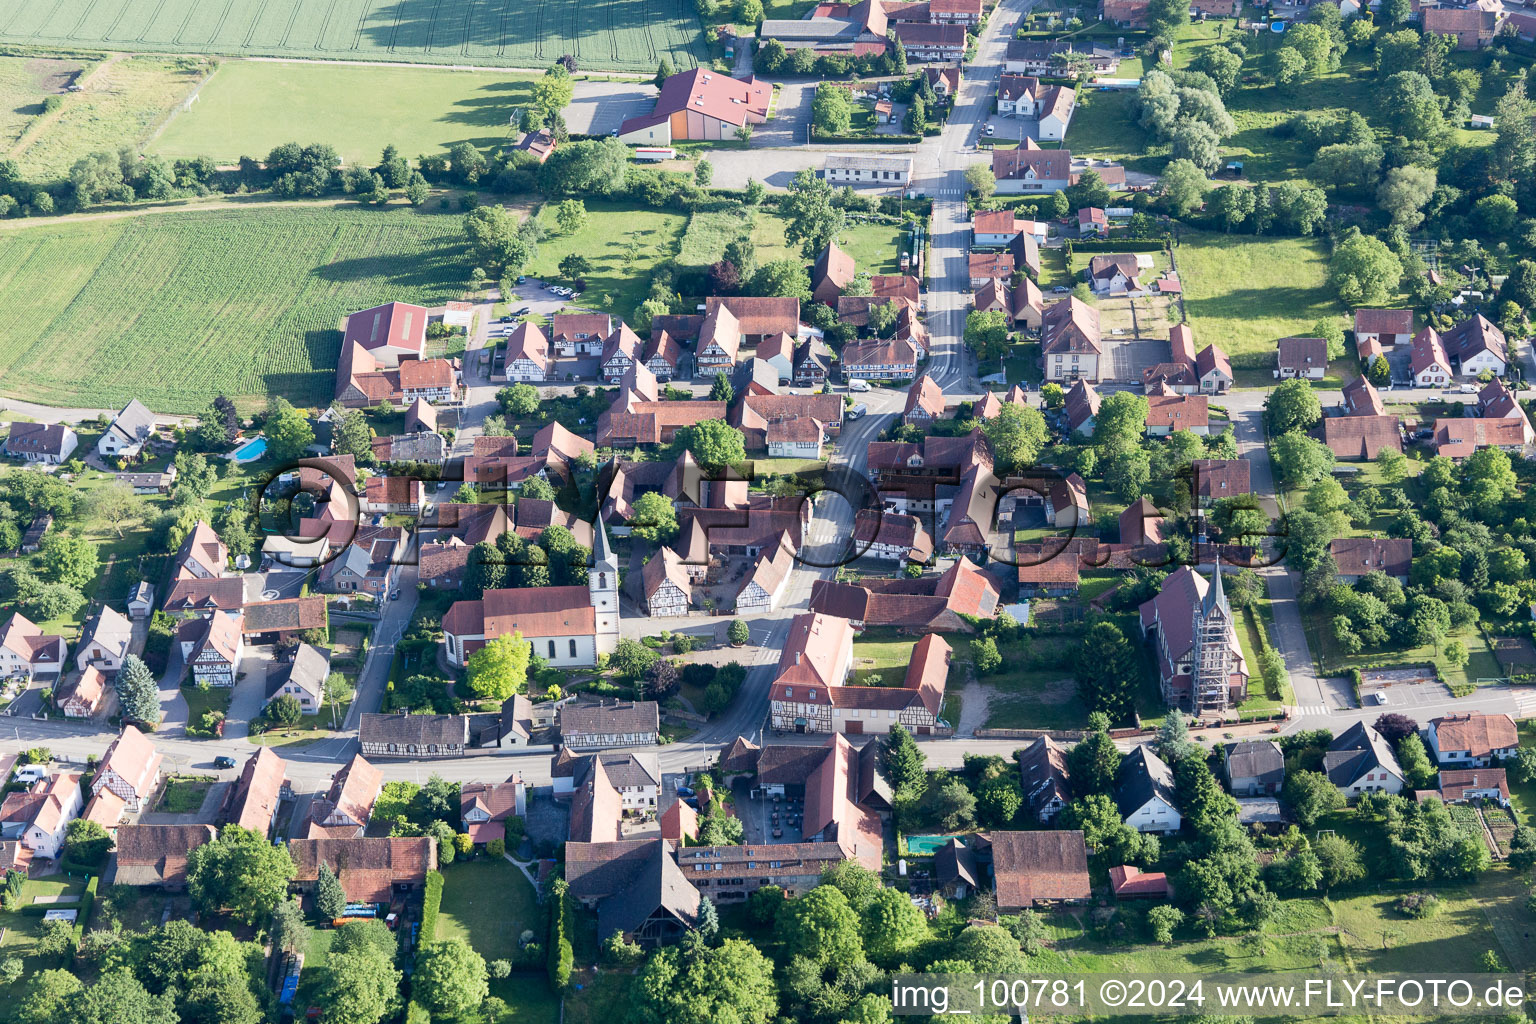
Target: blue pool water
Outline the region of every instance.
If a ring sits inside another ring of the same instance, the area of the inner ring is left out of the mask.
[[[260,459],[264,454],[267,448],[267,440],[263,437],[258,437],[237,448],[231,457],[240,462],[248,462]]]

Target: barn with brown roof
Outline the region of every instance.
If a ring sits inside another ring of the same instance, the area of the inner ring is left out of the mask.
[[[389,903],[397,893],[421,888],[428,872],[437,869],[437,841],[429,837],[359,837],[348,839],[295,839],[287,845],[297,870],[292,884],[299,892],[313,891],[320,863],[326,864],[337,876],[349,903]]]
[[[1086,901],[1091,895],[1084,833],[1076,830],[1055,830],[1051,831],[995,831],[990,834],[993,876],[999,913],[1014,913],[1026,909],[1059,905]]]
[[[120,825],[115,832],[115,851],[110,869],[112,873],[111,884],[141,887],[154,886],[175,890],[186,888],[188,857],[192,850],[215,839],[216,833],[213,825]]]

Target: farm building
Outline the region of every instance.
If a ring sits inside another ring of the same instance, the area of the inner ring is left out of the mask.
[[[741,81],[701,67],[666,78],[655,107],[650,114],[628,119],[619,128],[619,141],[633,145],[664,145],[683,140],[720,140],[732,138],[742,126],[759,124],[766,120],[772,93],[770,84],[754,77]]]

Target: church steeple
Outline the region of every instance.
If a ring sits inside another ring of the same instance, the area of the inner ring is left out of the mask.
[[[596,517],[593,545],[593,563],[588,575],[590,602],[595,612],[595,626],[598,653],[612,653],[616,646],[619,632],[619,564],[610,544],[601,514]]]

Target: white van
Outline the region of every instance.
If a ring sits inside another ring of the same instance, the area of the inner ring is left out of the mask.
[[[27,785],[48,778],[48,771],[46,766],[37,764],[31,764],[18,769],[15,773],[13,781]]]
[[[871,392],[871,386],[866,380],[856,378],[848,381],[848,387],[851,392]]]

